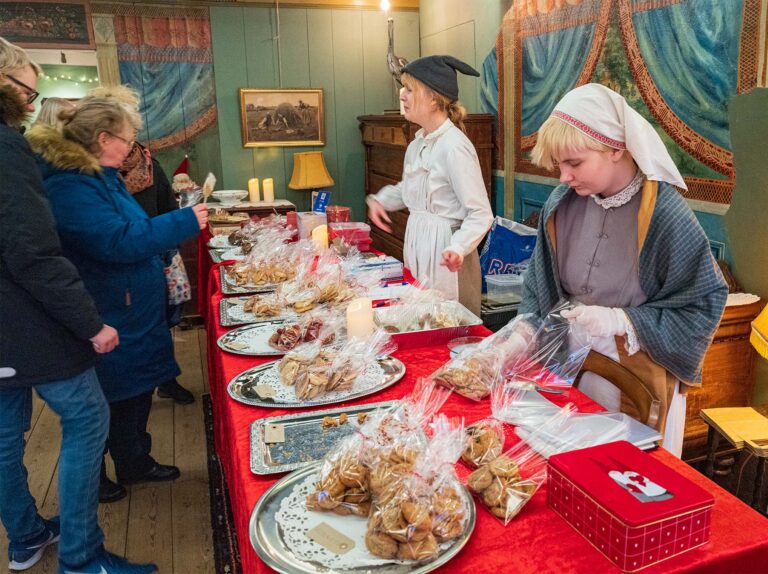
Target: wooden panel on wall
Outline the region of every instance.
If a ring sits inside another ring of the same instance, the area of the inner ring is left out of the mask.
[[[397,105],[386,65],[386,18],[381,12],[358,10],[335,10],[319,8],[281,8],[280,13],[280,51],[274,38],[278,35],[276,11],[270,6],[227,7],[210,7],[222,156],[222,179],[220,188],[243,188],[250,177],[274,178],[276,197],[290,199],[300,210],[309,208],[309,194],[287,189],[293,167],[293,153],[322,149],[329,171],[337,184],[331,188],[335,202],[351,206],[356,220],[366,217],[362,200],[363,176],[363,154],[356,117],[365,113],[380,113]],[[238,90],[242,87],[278,87],[282,81],[282,87],[318,87],[324,90],[326,145],[321,147],[286,147],[242,149]],[[418,12],[393,12],[398,27],[406,32],[397,44],[406,46],[398,54],[414,60],[419,55]]]
[[[483,60],[487,54],[476,54],[475,49],[476,40],[475,35],[475,27],[473,22],[468,22],[452,27],[432,36],[423,37],[421,43],[423,56],[438,54],[450,54],[470,64],[479,71]],[[480,78],[458,74],[459,99],[469,111],[480,111],[479,101]]]
[[[219,189],[238,189],[249,178],[253,170],[252,153],[243,147],[241,138],[238,88],[247,85],[247,69],[244,64],[247,60],[244,25],[244,10],[240,8],[211,8],[210,14],[217,104],[219,119],[219,138],[222,162],[222,170]]]

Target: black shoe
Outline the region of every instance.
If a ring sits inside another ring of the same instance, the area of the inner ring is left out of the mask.
[[[175,403],[182,405],[192,404],[196,401],[192,393],[183,387],[175,380],[174,380],[158,387],[157,393],[160,398],[169,398],[173,399]]]
[[[99,492],[99,503],[110,503],[118,501],[126,497],[127,495],[127,491],[123,486],[112,481],[109,478],[103,477],[100,479]]]
[[[172,481],[180,477],[180,471],[178,467],[171,465],[165,465],[155,462],[146,472],[141,475],[123,480],[120,481],[125,484],[131,484],[141,482],[157,482]]]

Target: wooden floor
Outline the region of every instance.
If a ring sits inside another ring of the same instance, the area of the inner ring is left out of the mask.
[[[194,393],[197,402],[186,406],[175,405],[170,399],[155,398],[148,428],[153,438],[152,455],[161,463],[173,463],[181,469],[181,478],[171,483],[142,484],[130,487],[128,496],[120,502],[99,506],[99,520],[105,534],[107,550],[139,562],[155,562],[162,574],[209,574],[215,571],[213,556],[205,439],[201,395],[207,391],[206,345],[204,328],[174,331],[176,358],[183,370],[179,382]],[[57,461],[61,435],[57,416],[35,395],[31,429],[29,433],[25,457],[31,493],[37,501],[42,517],[57,515]],[[36,574],[58,572],[56,546],[48,548],[41,562],[25,572]],[[7,570],[7,538],[0,524],[0,573]]]

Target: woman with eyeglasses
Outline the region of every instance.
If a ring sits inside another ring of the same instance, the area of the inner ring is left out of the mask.
[[[141,120],[136,110],[109,98],[89,96],[81,100],[75,108],[60,112],[61,129],[41,124],[32,128],[27,137],[33,149],[39,156],[44,182],[49,195],[65,255],[76,265],[102,316],[121,333],[121,347],[96,366],[99,379],[110,406],[111,418],[107,445],[114,462],[119,484],[173,480],[179,476],[178,467],[157,463],[150,454],[152,439],[146,430],[154,389],[179,374],[180,369],[174,358],[172,340],[166,323],[165,310],[167,291],[161,254],[197,233],[207,225],[207,206],[200,205],[149,218],[127,191],[119,169],[132,148]],[[118,488],[112,500],[125,496],[125,488]]]

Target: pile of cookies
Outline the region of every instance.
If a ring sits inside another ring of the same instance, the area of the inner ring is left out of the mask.
[[[503,425],[497,421],[485,419],[465,428],[465,445],[461,457],[464,462],[470,466],[476,468],[496,458],[501,454],[504,442],[503,433]]]
[[[326,462],[321,472],[321,476],[316,486],[316,490],[307,497],[306,503],[308,510],[323,511],[330,511],[340,515],[353,515],[365,517],[369,515],[371,507],[371,497],[368,485],[369,472],[367,467],[349,453],[344,453],[337,458]]]
[[[477,468],[469,477],[467,483],[469,489],[478,495],[480,499],[493,515],[501,519],[506,524],[520,512],[525,504],[533,495],[539,486],[533,479],[525,479],[521,477],[517,463],[504,453]]]
[[[246,299],[243,305],[244,311],[252,313],[258,317],[274,317],[280,315],[282,312],[282,307],[273,296],[266,297],[258,295],[254,295]]]

